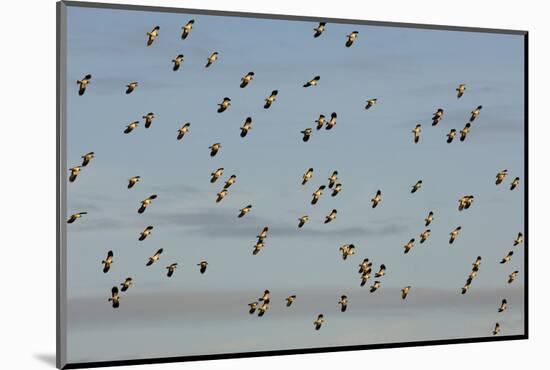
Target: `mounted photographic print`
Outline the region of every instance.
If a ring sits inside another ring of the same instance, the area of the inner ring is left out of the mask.
[[[73,2],[58,2],[58,306],[57,365],[61,368],[87,367],[517,339],[527,339],[527,32],[308,17]]]

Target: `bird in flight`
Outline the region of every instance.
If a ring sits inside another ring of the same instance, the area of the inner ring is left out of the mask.
[[[116,286],[111,289],[111,297],[107,300],[110,302],[112,302],[112,307],[114,308],[118,308],[120,303],[120,298],[118,289]]]
[[[299,221],[298,228],[302,228],[309,219],[309,216],[305,215],[303,216],[298,219]]]
[[[331,196],[334,197],[342,190],[342,185],[341,183],[337,183],[334,187],[332,191],[332,192]]]
[[[329,180],[328,187],[332,189],[338,179],[338,171],[333,171],[332,175],[327,179]]]
[[[70,173],[69,180],[70,182],[74,182],[76,179],[82,168],[81,166],[76,166],[69,169]]]
[[[330,130],[336,125],[337,121],[337,114],[338,113],[334,112],[332,114],[331,112],[331,117],[329,121],[326,123],[325,130]]]
[[[515,270],[517,271],[512,272],[508,277],[508,284],[510,284],[516,279],[518,274],[519,274],[519,271]]]
[[[200,273],[203,274],[205,273],[208,265],[208,262],[206,261],[202,261],[198,264],[196,265],[200,266]]]
[[[231,99],[227,97],[224,97],[222,102],[218,104],[218,108],[219,107],[217,111],[219,113],[221,113],[228,109],[231,105]]]
[[[509,251],[507,255],[502,258],[500,262],[502,264],[506,263],[510,261],[514,253],[513,251]]]
[[[421,244],[425,242],[429,237],[431,233],[431,231],[432,230],[428,229],[424,231],[420,234],[420,242]]]
[[[377,103],[377,98],[372,98],[374,99],[370,99],[366,101],[365,111],[366,110],[368,110],[372,107]]]
[[[453,244],[459,233],[461,229],[461,226],[458,226],[450,232],[450,235],[449,244]]]
[[[497,173],[495,183],[497,185],[501,184],[506,177],[508,172],[508,170],[506,169],[503,170]]]
[[[433,220],[434,215],[433,211],[430,211],[428,215],[425,219],[424,222],[425,220],[425,226],[427,227]]]
[[[313,168],[309,168],[304,174],[302,178],[303,178],[302,185],[304,185],[312,178],[314,169]]]
[[[224,189],[217,193],[216,203],[218,203],[228,194],[228,190],[226,189]]]
[[[320,79],[320,76],[315,76],[315,77],[305,83],[303,86],[305,88],[313,86],[317,86]]]
[[[103,260],[102,261],[103,266],[104,264],[103,271],[105,273],[107,273],[110,269],[111,266],[113,262],[113,257],[114,255],[111,249],[109,252],[108,250],[107,257]]]
[[[325,30],[326,26],[326,22],[319,22],[318,26],[313,29],[315,32],[313,36],[315,38],[319,37]]]
[[[217,180],[223,173],[224,168],[218,168],[218,169],[212,173],[211,172],[211,176],[210,183],[215,183]]]
[[[477,107],[471,112],[470,121],[471,122],[473,122],[479,115],[482,108],[482,105],[480,105]]]
[[[441,120],[442,119],[444,114],[444,110],[441,108],[440,108],[433,114],[432,121],[432,126],[436,126]]]
[[[375,273],[374,277],[377,278],[385,276],[386,272],[386,268],[385,264],[381,264],[379,268],[379,271]]]
[[[173,67],[173,71],[177,71],[180,67],[184,60],[184,55],[182,54],[178,54],[173,60],[172,58]]]
[[[452,128],[454,129],[449,130],[451,131],[446,135],[447,137],[447,143],[452,143],[456,135],[456,129]]]
[[[415,128],[412,130],[414,141],[414,143],[418,143],[420,139],[421,128],[421,124],[417,124]]]
[[[84,95],[84,94],[89,83],[92,78],[92,76],[91,74],[87,74],[83,79],[79,80],[78,80],[75,82],[79,85],[79,89],[78,93],[80,96]]]
[[[138,240],[141,241],[145,240],[152,232],[153,228],[153,226],[149,225],[141,232]]]
[[[82,216],[87,214],[87,212],[80,212],[78,213],[72,214],[68,220],[67,219],[67,223],[74,223],[76,220],[81,218]]]
[[[148,258],[148,263],[147,261],[146,266],[150,266],[154,263],[160,259],[160,255],[162,254],[163,250],[163,248],[161,248],[157,250],[154,255],[153,255]]]
[[[125,127],[124,134],[128,134],[130,133],[138,126],[139,122],[140,121],[133,121]]]
[[[377,190],[376,194],[375,194],[374,198],[371,199],[372,204],[372,208],[376,208],[377,206],[381,201],[381,190]]]
[[[494,336],[500,333],[501,327],[500,329],[500,325],[497,321],[494,328],[492,334]]]
[[[252,72],[249,72],[244,76],[241,78],[241,81],[240,88],[245,88],[253,79],[255,74],[251,71]]]
[[[254,314],[257,308],[258,304],[258,302],[253,302],[248,304],[249,308],[249,314]]]
[[[418,191],[421,187],[423,183],[423,181],[422,180],[418,180],[413,186],[411,190],[411,193],[414,193]]]
[[[326,119],[324,115],[322,113],[317,120],[314,122],[318,125],[316,125],[316,129],[319,130],[322,128],[326,121]]]
[[[240,136],[244,138],[252,128],[252,119],[251,117],[247,117],[245,121],[241,127],[240,128],[241,131]]]
[[[191,123],[187,122],[179,129],[178,130],[177,140],[181,140],[189,130],[190,124]]]
[[[519,232],[515,240],[514,241],[514,246],[516,246],[522,243],[523,243],[523,233]]]
[[[177,267],[178,263],[173,263],[167,266],[166,265],[167,273],[167,277],[172,277]]]
[[[141,177],[139,176],[132,176],[128,181],[128,183],[127,188],[130,189],[136,184],[140,181]]]
[[[210,156],[213,157],[216,155],[221,148],[222,147],[221,143],[214,143],[209,147],[210,151]]]
[[[207,64],[206,62],[205,68],[207,68],[211,66],[218,58],[218,52],[213,52],[207,59]]]
[[[471,123],[469,122],[467,123],[466,123],[464,127],[460,132],[460,140],[461,142],[465,141],[466,138],[470,131]]]
[[[466,88],[465,84],[461,83],[456,89],[457,95],[457,99],[462,97],[466,89]]]
[[[337,210],[335,209],[333,209],[326,217],[325,215],[325,219],[324,223],[326,224],[332,221],[336,218],[337,214]]]
[[[342,259],[344,260],[348,259],[346,258],[355,254],[355,248],[354,244],[343,244],[339,249],[342,255]]]
[[[239,210],[240,212],[238,216],[240,218],[241,218],[243,217],[249,213],[252,207],[252,205],[247,205],[247,206]]]
[[[149,129],[151,125],[153,120],[155,117],[153,112],[150,112],[145,115],[141,117],[145,120],[144,126],[147,130],[148,127]]]
[[[271,95],[264,99],[265,104],[264,105],[264,109],[269,109],[275,101],[278,94],[278,90],[273,90],[271,94]]]
[[[312,133],[312,129],[311,128],[307,128],[304,130],[300,132],[303,134],[303,138],[301,139],[305,142],[308,142],[310,138]]]
[[[193,27],[195,21],[192,19],[191,19],[183,26],[182,27],[182,32],[181,37],[182,39],[186,39],[188,36],[190,32]]]
[[[326,187],[325,185],[321,185],[312,195],[312,199],[311,204],[314,205],[318,202],[319,199],[323,192],[323,191]]]
[[[320,330],[321,327],[324,322],[324,316],[323,314],[319,314],[317,318],[314,322],[315,331],[316,330]]]
[[[289,307],[293,304],[296,299],[296,295],[291,295],[286,298],[286,306]]]
[[[512,190],[516,189],[519,184],[520,180],[520,178],[519,177],[515,177],[513,181],[511,182],[510,186],[510,190]]]
[[[236,182],[236,175],[232,174],[224,184],[224,189],[228,189],[231,186]]]
[[[498,312],[502,312],[506,310],[508,308],[508,304],[506,299],[502,299],[501,305],[499,306],[498,311]]]
[[[121,291],[124,292],[128,290],[129,288],[133,283],[133,279],[131,277],[127,277],[124,282],[120,284],[121,286]]]
[[[339,300],[338,303],[341,307],[340,308],[341,312],[346,312],[348,303],[348,298],[346,295],[342,295]]]
[[[150,47],[159,35],[160,26],[155,26],[151,31],[146,34],[148,37],[147,42],[147,46]]]
[[[413,238],[411,239],[410,239],[408,243],[404,245],[404,254],[407,254],[414,246],[415,239]]]
[[[139,209],[138,208],[138,213],[140,214],[144,213],[144,212],[148,206],[152,203],[153,200],[157,198],[157,196],[156,194],[152,194],[152,195],[142,201],[141,200],[141,205]]]
[[[408,295],[411,288],[411,286],[407,286],[401,289],[401,296],[404,301]]]
[[[352,32],[346,36],[347,38],[345,45],[347,48],[351,47],[354,42],[357,38],[358,34],[358,31],[354,31]]]
[[[380,281],[375,281],[373,285],[370,286],[370,293],[372,293],[379,289],[381,286],[381,285]]]
[[[126,86],[126,94],[129,94],[133,92],[138,86],[138,82],[134,81],[132,82],[131,82],[127,85]]]

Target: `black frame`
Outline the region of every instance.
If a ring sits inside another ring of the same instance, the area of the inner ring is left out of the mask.
[[[119,4],[73,1],[61,1],[56,3],[57,27],[57,61],[56,65],[57,83],[56,111],[57,115],[56,169],[57,173],[57,205],[56,294],[56,366],[60,369],[71,369],[196,361],[301,354],[407,347],[490,342],[529,339],[529,272],[528,267],[529,221],[528,195],[529,185],[529,161],[528,129],[529,106],[528,101],[529,79],[528,31],[520,30],[497,29],[393,22],[372,21],[323,17],[224,11],[213,10]],[[63,38],[66,34],[66,6],[108,9],[212,15],[269,19],[338,23],[438,30],[519,35],[524,36],[524,151],[524,261],[524,335],[515,335],[419,341],[346,346],[248,352],[166,357],[145,359],[68,363],[61,357],[66,346],[61,335],[67,328],[64,318],[66,303],[65,239],[66,201],[65,183],[66,163],[66,143],[64,119],[65,115],[65,95],[64,90],[66,75],[63,67],[66,59],[66,46]]]

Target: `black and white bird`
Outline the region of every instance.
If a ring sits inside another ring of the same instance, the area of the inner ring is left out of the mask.
[[[465,84],[461,83],[456,89],[457,95],[457,99],[462,97],[466,89],[466,88]]]
[[[318,26],[313,29],[315,31],[313,37],[316,38],[320,36],[325,30],[326,24],[326,22],[319,22]]]
[[[420,139],[421,128],[421,124],[417,124],[415,128],[412,131],[413,135],[414,143],[418,143]]]
[[[378,99],[376,98],[372,98],[374,99],[370,99],[366,101],[365,111],[366,110],[368,110],[376,104]]]
[[[157,196],[156,194],[152,194],[152,195],[142,201],[141,200],[141,205],[139,209],[138,208],[138,213],[140,214],[144,213],[147,207],[151,204],[153,200],[157,198]]]
[[[354,43],[358,36],[358,31],[354,31],[352,32],[346,36],[347,38],[345,45],[347,47],[351,47],[353,43]]]
[[[114,255],[112,250],[109,250],[105,259],[103,261],[102,259],[103,268],[103,272],[106,273],[109,271],[112,264]]]
[[[139,237],[139,241],[142,241],[146,239],[152,232],[153,228],[153,226],[149,225],[141,232]]]
[[[458,226],[450,232],[450,235],[449,244],[453,244],[457,237],[461,229],[461,226]]]
[[[319,314],[317,318],[314,322],[315,331],[316,330],[320,330],[321,327],[324,322],[324,316],[323,314]]]
[[[118,308],[120,303],[120,298],[118,289],[116,286],[111,289],[111,297],[107,300],[112,303],[112,307],[114,308]]]
[[[157,250],[154,255],[153,255],[148,258],[148,263],[147,261],[146,266],[150,266],[154,263],[160,259],[160,255],[162,254],[163,250],[163,248],[161,248]]]
[[[264,105],[264,109],[269,109],[275,101],[278,94],[278,90],[273,90],[270,95],[266,98],[264,100],[265,104]]]
[[[207,68],[211,66],[214,62],[218,60],[218,57],[219,53],[217,52],[213,52],[207,59],[207,64],[206,62],[205,68]]]
[[[441,120],[442,119],[444,114],[444,110],[441,108],[440,108],[433,114],[432,119],[432,126],[436,126]]]
[[[155,26],[151,31],[146,33],[147,37],[147,46],[150,47],[159,35],[160,26]]]
[[[251,117],[247,117],[245,121],[241,127],[240,126],[241,133],[240,131],[240,136],[244,138],[252,128],[252,119]]]
[[[68,224],[74,223],[76,220],[81,218],[82,216],[87,214],[87,212],[80,212],[78,213],[72,214],[68,220],[67,221]]]
[[[193,27],[195,21],[192,19],[191,19],[183,26],[182,27],[182,32],[181,37],[182,39],[186,39],[190,33],[190,32]]]
[[[79,85],[79,89],[78,93],[80,96],[84,95],[84,94],[89,83],[92,78],[92,76],[91,74],[87,74],[83,79],[79,80],[78,80],[75,82]]]
[[[251,71],[252,72],[249,72],[244,76],[241,78],[241,81],[240,88],[245,88],[253,79],[255,74]]]
[[[141,117],[145,120],[144,125],[145,129],[150,128],[151,125],[155,116],[153,112],[150,112],[145,115]]]
[[[479,115],[482,108],[482,105],[480,105],[477,107],[471,112],[470,121],[471,122],[473,122]]]
[[[317,86],[320,79],[320,76],[315,76],[315,77],[305,83],[303,86],[305,88],[313,86]]]

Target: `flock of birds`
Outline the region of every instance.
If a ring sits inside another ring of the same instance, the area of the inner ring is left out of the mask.
[[[359,265],[360,285],[363,286],[374,276],[375,281],[370,286],[370,293],[374,293],[382,287],[381,281],[386,274],[386,264],[380,264],[378,271],[373,274],[372,263],[367,257]],[[328,178],[328,182],[318,187],[312,194],[311,204],[316,205],[325,190],[330,189],[332,198],[337,196],[342,189],[342,184],[338,180],[338,171],[335,170]],[[260,298],[248,304],[250,314],[257,312],[259,317],[265,316],[271,302],[271,293],[266,289]],[[479,105],[470,114],[469,120],[458,133],[461,142],[465,141],[470,133],[473,124],[480,114],[483,106]],[[317,130],[331,130],[337,124],[337,113],[333,112],[328,118],[321,114],[315,122]],[[81,165],[70,168],[69,182],[75,182],[80,172],[87,167],[94,157],[94,151],[83,155]],[[482,257],[478,256],[461,291],[462,295],[468,292],[480,268]],[[269,229],[266,225],[259,233],[252,251],[253,256],[259,254],[264,248]],[[224,183],[223,187],[216,195],[215,202],[219,203],[228,195],[230,187],[235,184],[237,177],[233,173]],[[421,244],[427,242],[432,230],[427,227],[434,221],[434,212],[430,211],[425,220],[425,230],[420,233],[419,240]],[[458,211],[468,210],[474,202],[474,195],[466,195],[458,199]],[[345,244],[338,248],[344,261],[356,253],[356,247],[352,244]],[[84,95],[92,80],[92,75],[88,74],[82,79],[77,81],[79,96]],[[121,298],[118,287],[114,286],[108,299],[114,309],[119,307]],[[150,48],[159,36],[160,27],[156,26],[147,34],[146,45]],[[137,212],[142,215],[156,198],[155,193],[140,202]],[[102,260],[103,272],[107,273],[114,262],[114,251],[108,251],[107,256]],[[240,136],[245,138],[252,127],[252,118],[248,116],[240,128]],[[264,108],[269,109],[276,101],[278,90],[274,90],[264,100]],[[218,106],[217,112],[222,113],[231,108],[231,99],[225,96]],[[146,262],[146,266],[150,266],[159,261],[164,250],[160,247]],[[252,82],[255,76],[254,72],[249,72],[240,79],[240,88],[244,88]],[[178,71],[184,62],[184,55],[179,54],[172,61],[172,71]],[[432,116],[432,126],[438,125],[444,117],[444,109],[440,108]],[[346,36],[345,47],[351,47],[358,38],[358,31],[353,31]],[[210,183],[215,183],[223,176],[224,168],[220,167],[211,173]],[[189,35],[195,22],[191,19],[182,29],[181,38],[186,39]],[[186,122],[177,132],[177,140],[182,140],[190,129],[190,123]],[[414,143],[420,143],[422,124],[417,124],[412,131]],[[154,227],[150,224],[139,234],[138,241],[144,241],[152,232]],[[304,187],[313,177],[314,169],[310,168],[303,174],[301,183]],[[213,52],[207,59],[205,68],[211,67],[220,57],[219,52]],[[347,295],[342,295],[338,301],[341,312],[346,312],[349,302]],[[382,202],[382,193],[379,189],[371,200],[373,210]],[[453,244],[462,230],[462,226],[458,226],[450,232],[449,244]],[[150,128],[155,117],[154,113],[150,112],[143,116],[145,128]],[[126,292],[134,282],[131,276],[120,284],[120,292]],[[326,22],[321,22],[314,29],[314,38],[321,36],[326,28]],[[496,174],[496,186],[502,184],[509,172],[505,169]],[[303,88],[312,88],[319,84],[320,76],[316,76],[303,84]],[[212,157],[216,156],[222,147],[222,143],[214,143],[208,148]],[[139,121],[133,121],[124,128],[124,134],[129,134],[139,126]],[[324,223],[330,223],[336,219],[338,211],[334,209],[325,216]],[[404,246],[404,254],[410,253],[414,247],[416,238],[411,238]],[[240,219],[252,211],[252,205],[247,205],[239,210],[237,215]],[[311,127],[301,131],[304,142],[308,142],[314,131]],[[325,320],[324,315],[319,314],[313,323],[316,330],[321,328]],[[126,94],[130,94],[139,86],[137,80],[126,84]],[[141,176],[133,176],[128,181],[127,188],[132,189],[141,180]],[[458,100],[465,94],[466,88],[465,84],[460,84],[456,89],[456,96]],[[168,278],[172,277],[178,265],[174,262],[166,266]],[[309,220],[309,215],[304,215],[298,219],[297,228],[303,228]],[[365,111],[371,109],[379,102],[375,97],[366,101]],[[70,216],[68,223],[72,223],[84,216],[88,212],[79,212]],[[409,285],[401,289],[401,299],[405,300],[413,287]],[[291,295],[285,298],[286,306],[290,308],[297,299],[297,295]],[[418,192],[424,183],[419,179],[411,188],[411,194]],[[446,135],[448,143],[452,143],[458,131],[454,128]],[[197,264],[201,274],[206,273],[208,261],[201,261]],[[504,312],[508,306],[508,301],[503,298],[497,312]],[[516,189],[519,185],[520,178],[516,176],[510,184],[510,190]],[[504,264],[510,261],[514,253],[512,249],[499,263]],[[518,277],[519,271],[513,271],[506,281],[510,284]],[[523,242],[523,235],[520,231],[513,243],[515,247]],[[491,334],[496,335],[500,332],[500,325],[497,321]]]

